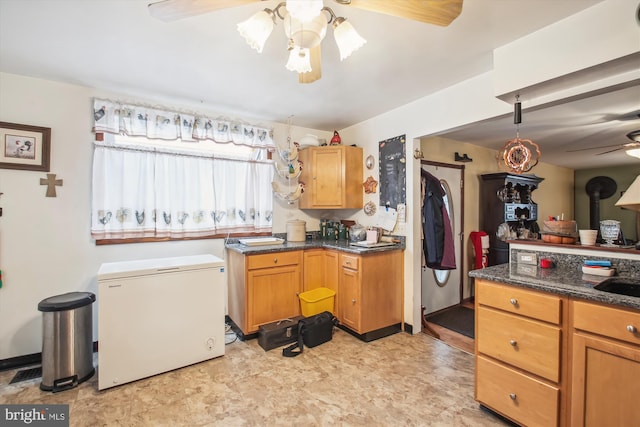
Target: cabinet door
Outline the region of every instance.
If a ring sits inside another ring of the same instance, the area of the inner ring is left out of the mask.
[[[301,270],[299,264],[286,266],[251,270],[248,273],[247,305],[248,309],[248,333],[257,332],[259,325],[300,315],[300,305],[298,296],[301,286]]]
[[[312,175],[311,187],[312,185],[311,197],[313,206],[318,207],[338,207],[342,205],[344,187],[343,164],[344,166],[343,150],[337,148],[335,149],[312,150],[311,167]]]
[[[362,148],[347,146],[333,146],[329,147],[312,147],[301,150],[299,154],[299,159],[303,164],[302,172],[298,180],[306,184],[305,195],[299,200],[299,208],[304,209],[325,209],[362,208],[363,204],[362,189]]]
[[[626,426],[637,425],[640,418],[640,406],[637,401],[640,394],[640,347],[580,333],[573,333],[573,353],[571,403],[571,425],[590,426]]]
[[[338,293],[339,273],[339,253],[336,251],[324,250],[324,286]]]
[[[314,289],[325,286],[325,272],[326,272],[324,263],[325,255],[323,249],[316,249],[312,250],[305,250],[303,257],[303,288],[305,292]]]
[[[360,275],[359,271],[342,267],[340,271],[340,277],[338,298],[339,302],[339,320],[346,326],[359,333],[360,331],[360,314],[361,310],[360,287]]]

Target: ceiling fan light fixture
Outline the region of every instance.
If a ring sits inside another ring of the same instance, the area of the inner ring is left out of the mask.
[[[640,158],[640,148],[632,148],[634,149],[629,149],[625,151],[627,155],[638,158]]]
[[[287,37],[293,40],[296,45],[302,48],[307,48],[309,49],[319,45],[326,36],[327,21],[323,15],[319,15],[310,21],[305,23],[297,19],[290,15],[285,15],[284,22],[284,30]]]
[[[236,25],[239,32],[245,39],[249,46],[261,53],[262,53],[264,45],[273,30],[275,23],[275,16],[272,10],[268,9],[265,9],[255,14],[245,21],[244,21]]]
[[[334,33],[334,37],[340,53],[340,59],[343,60],[350,56],[354,52],[363,46],[366,42],[366,40],[360,36],[354,28],[345,18],[340,17],[335,19],[333,23]]]
[[[305,48],[300,48],[299,46],[295,46],[290,50],[289,58],[285,66],[288,70],[293,71],[299,73],[306,73],[312,71],[310,60],[310,54],[309,49]]]
[[[626,137],[632,141],[636,142],[640,142],[640,130],[634,130],[636,131],[632,131],[626,134]]]
[[[310,21],[320,15],[323,7],[323,0],[286,0],[286,8],[291,17],[305,23]]]

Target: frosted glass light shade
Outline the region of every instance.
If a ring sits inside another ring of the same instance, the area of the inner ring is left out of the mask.
[[[640,148],[636,148],[634,149],[625,150],[627,155],[635,157],[640,158]]]
[[[271,33],[274,27],[273,12],[264,10],[255,14],[247,20],[237,24],[238,31],[245,39],[249,45],[260,53],[262,53],[264,45]]]
[[[334,24],[334,37],[340,53],[340,58],[342,61],[365,44],[366,40],[359,35],[355,30],[352,25],[343,18],[338,18]]]
[[[622,197],[614,205],[617,206],[636,211],[640,212],[640,176],[637,176],[633,182],[629,187],[624,193]]]
[[[323,0],[286,0],[286,8],[291,17],[300,21],[303,23],[309,22],[320,14],[323,7]]]
[[[288,70],[293,71],[300,73],[304,73],[312,71],[310,60],[310,54],[309,49],[295,46],[290,52],[289,58],[286,67]]]
[[[283,20],[285,33],[288,38],[293,40],[295,45],[304,48],[312,48],[320,44],[326,35],[327,21],[324,15],[320,14],[315,18],[308,22],[304,23],[286,14]]]

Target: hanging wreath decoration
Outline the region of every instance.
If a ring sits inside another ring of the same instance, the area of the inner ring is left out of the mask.
[[[509,140],[498,154],[497,159],[499,164],[503,164],[511,171],[518,174],[530,171],[533,167],[537,165],[541,156],[541,153],[538,145],[529,139],[521,139],[519,136],[519,125],[521,122],[521,104],[519,101],[519,95],[517,95],[514,107],[514,124],[516,124],[516,138]]]
[[[501,151],[502,160],[508,169],[518,174],[530,171],[539,161],[541,153],[538,145],[529,139],[524,139],[516,138],[507,142]]]

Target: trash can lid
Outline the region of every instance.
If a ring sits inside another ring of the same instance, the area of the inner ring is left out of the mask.
[[[38,310],[44,312],[52,312],[69,310],[92,304],[96,299],[94,294],[90,292],[71,292],[51,297],[42,300],[38,305]]]

